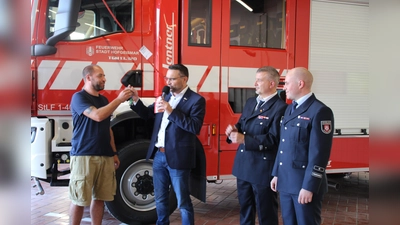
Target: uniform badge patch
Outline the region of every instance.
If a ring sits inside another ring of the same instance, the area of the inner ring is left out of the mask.
[[[321,121],[321,128],[322,132],[326,134],[330,134],[332,130],[332,122],[330,121]]]

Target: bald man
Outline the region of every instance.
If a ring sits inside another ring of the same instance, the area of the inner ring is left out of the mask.
[[[128,99],[132,97],[133,93],[128,87],[120,92],[117,98],[110,102],[107,98],[100,93],[105,87],[106,80],[104,71],[99,65],[87,65],[82,72],[82,76],[84,83],[83,89],[73,94],[71,101],[71,110],[73,122],[73,134],[71,143],[72,147],[70,153],[71,157],[71,161],[70,165],[71,171],[69,186],[69,196],[71,200],[70,213],[70,225],[80,225],[85,207],[90,205],[91,225],[101,225],[104,211],[104,201],[113,201],[116,190],[116,185],[115,170],[119,167],[120,163],[117,153],[112,130],[110,126],[110,116],[117,107]]]
[[[327,180],[325,170],[329,160],[332,143],[334,124],[334,118],[332,110],[327,106],[316,98],[311,91],[313,80],[313,76],[307,69],[299,67],[290,70],[286,75],[284,88],[287,98],[292,100],[292,104],[288,106],[281,121],[280,140],[278,151],[272,174],[274,177],[271,182],[271,189],[274,191],[279,191],[282,217],[284,225],[319,225],[321,222],[321,209],[323,196],[327,191]]]

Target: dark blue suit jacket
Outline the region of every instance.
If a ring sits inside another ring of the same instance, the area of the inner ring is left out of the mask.
[[[240,144],[237,150],[232,171],[233,175],[242,180],[256,184],[259,184],[269,186],[271,179],[272,170],[279,142],[279,134],[280,120],[284,113],[287,105],[284,101],[280,99],[278,95],[275,95],[256,111],[254,111],[257,102],[255,97],[248,99],[246,103],[242,114],[237,124],[235,125],[239,132],[245,134],[245,144]],[[229,139],[226,140],[230,143]]]
[[[316,194],[323,194],[327,192],[327,180],[325,171],[330,155],[334,130],[334,118],[332,110],[323,103],[315,98],[314,93],[289,116],[291,105],[288,106],[281,124],[281,140],[272,175],[278,177],[277,186],[278,191],[293,194],[298,194],[302,187],[303,188]]]
[[[197,136],[200,132],[203,122],[205,114],[205,99],[201,96],[188,88],[184,95],[176,107],[168,117],[169,123],[166,128],[165,133],[165,153],[168,164],[171,168],[178,169],[191,169],[196,167],[196,149],[202,148]],[[151,139],[147,155],[147,159],[153,158],[156,151],[155,145],[157,140],[158,134],[161,124],[163,113],[158,113],[154,114],[154,103],[147,108],[140,99],[136,105],[132,105],[130,108],[136,112],[144,119],[154,118],[155,120]],[[165,97],[165,101],[169,101],[171,94],[170,94]]]

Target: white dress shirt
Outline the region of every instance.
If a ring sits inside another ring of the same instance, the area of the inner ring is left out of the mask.
[[[169,114],[165,111],[164,110],[163,116],[158,134],[157,143],[154,145],[158,148],[166,146],[165,145],[165,130],[169,122],[168,118]],[[169,100],[169,103],[172,109],[175,109],[178,104],[187,90],[188,88],[188,86],[184,89],[178,94],[174,96],[173,94]]]

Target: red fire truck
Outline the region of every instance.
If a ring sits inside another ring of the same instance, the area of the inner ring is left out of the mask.
[[[59,177],[70,172],[59,168],[69,164],[72,132],[72,120],[69,106],[72,94],[84,87],[81,72],[86,65],[97,64],[103,68],[107,77],[105,89],[102,93],[111,100],[124,88],[120,79],[130,70],[142,100],[149,105],[159,95],[165,83],[164,78],[168,65],[175,63],[185,64],[190,70],[189,87],[206,98],[206,114],[199,138],[204,147],[205,154],[199,154],[196,172],[202,176],[193,177],[191,189],[192,195],[205,202],[206,183],[233,178],[231,171],[237,145],[227,145],[224,131],[227,125],[236,123],[247,98],[254,95],[254,77],[257,68],[268,64],[278,69],[283,79],[288,69],[299,66],[308,67],[315,76],[314,93],[334,110],[336,120],[334,142],[327,173],[345,173],[369,170],[368,155],[369,128],[368,121],[368,71],[366,71],[368,60],[363,49],[367,44],[367,24],[368,1],[254,0],[100,0],[32,0],[31,31],[31,66],[32,88],[31,123],[31,175],[38,185],[40,194],[44,193],[39,181],[47,181],[53,186],[65,186],[70,181]],[[125,223],[148,223],[156,220],[154,195],[152,183],[152,161],[145,161],[152,125],[142,120],[126,103],[121,105],[113,114],[111,123],[121,163],[116,175],[118,183],[115,201],[106,203],[108,209],[114,217]],[[173,191],[170,199],[171,213],[177,207]]]

